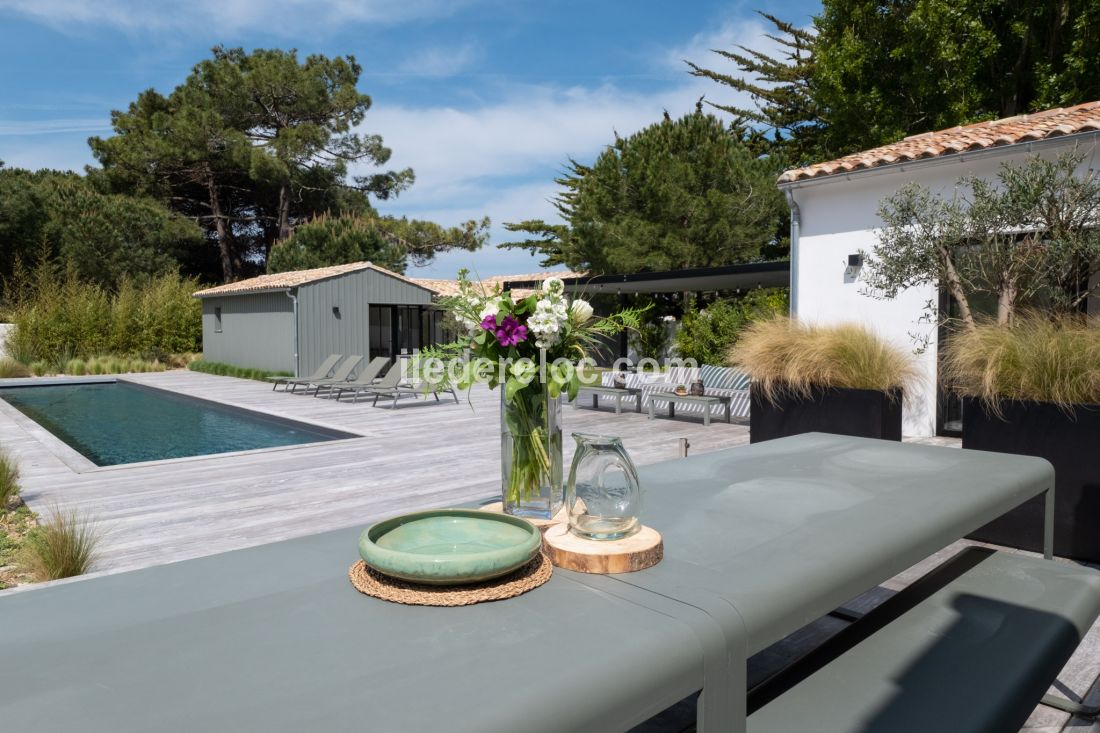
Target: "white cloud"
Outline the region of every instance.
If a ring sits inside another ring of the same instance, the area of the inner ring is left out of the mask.
[[[397,2],[381,0],[190,0],[165,2],[153,0],[0,0],[0,10],[20,15],[62,30],[73,30],[89,27],[108,27],[131,33],[158,32],[178,32],[190,35],[206,35],[216,32],[220,37],[255,30],[257,23],[262,23],[264,30],[276,34],[301,36],[334,28],[342,28],[351,23],[395,24],[423,18],[446,17],[475,0],[404,0]]]
[[[479,44],[466,43],[456,47],[447,47],[439,46],[422,49],[402,62],[398,67],[397,75],[436,78],[447,78],[461,74],[477,64],[483,56],[483,51]],[[381,74],[387,76],[392,74]]]
[[[102,117],[94,118],[56,119],[25,121],[0,119],[0,136],[19,136],[57,134],[103,132],[109,132],[111,128],[110,122]]]
[[[730,20],[658,55],[658,70],[681,80],[655,93],[631,92],[611,82],[597,87],[524,86],[514,85],[500,89],[500,101],[468,108],[377,105],[366,117],[363,130],[380,134],[394,153],[390,167],[412,167],[418,176],[415,186],[381,209],[450,224],[487,215],[493,219],[492,244],[515,237],[502,229],[503,222],[539,218],[556,221],[556,213],[548,200],[558,191],[553,181],[569,157],[589,162],[618,134],[626,136],[660,119],[665,110],[674,117],[690,112],[701,97],[723,104],[752,105],[750,96],[688,74],[684,58],[725,73],[736,72],[736,66],[709,51],[743,45],[769,53],[777,52],[775,44],[765,37],[767,28],[755,17],[745,20]],[[537,267],[537,259],[522,251],[502,251],[490,246],[478,253],[456,252],[439,257],[425,272],[448,277],[464,265],[485,275],[521,272]]]

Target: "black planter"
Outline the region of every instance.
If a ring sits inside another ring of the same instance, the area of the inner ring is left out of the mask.
[[[1050,402],[1006,402],[1001,405],[1001,417],[991,414],[978,399],[968,397],[963,400],[963,448],[1042,457],[1051,462],[1055,470],[1054,550],[1057,555],[1095,563],[1100,561],[1100,405],[1077,405],[1069,414]],[[969,535],[973,539],[1038,552],[1042,552],[1043,497],[1037,497]]]
[[[751,390],[750,439],[752,443],[809,432],[822,432],[853,436],[901,441],[902,427],[902,401],[900,392],[889,393],[873,390],[830,388],[816,388],[809,399],[792,395],[782,395],[775,404],[763,396],[755,386]]]

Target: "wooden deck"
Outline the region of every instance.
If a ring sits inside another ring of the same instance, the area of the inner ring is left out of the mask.
[[[185,559],[373,521],[400,512],[492,497],[499,489],[499,396],[484,388],[474,388],[469,402],[402,399],[397,409],[293,394],[274,392],[264,383],[183,371],[124,376],[139,383],[354,433],[361,438],[244,453],[90,469],[72,456],[53,437],[0,400],[0,441],[21,461],[24,500],[38,513],[73,507],[98,521],[105,533],[99,571],[117,571]],[[747,426],[717,422],[705,428],[698,419],[648,420],[644,414],[564,407],[565,431],[610,432],[621,436],[639,465],[677,457],[680,437],[689,439],[693,453],[748,443]]]

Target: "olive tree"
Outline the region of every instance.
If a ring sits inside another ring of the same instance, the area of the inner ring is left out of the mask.
[[[994,297],[998,324],[1011,324],[1019,308],[1041,302],[1056,310],[1078,310],[1095,288],[1092,277],[1100,271],[1100,179],[1094,171],[1079,172],[1084,153],[1075,150],[1052,161],[1035,156],[1022,163],[1004,163],[993,181],[970,175],[959,179],[951,198],[937,194],[918,184],[909,184],[880,203],[879,214],[885,225],[878,231],[878,242],[867,256],[864,278],[867,293],[878,298],[894,298],[904,289],[929,283],[942,286],[958,306],[960,320],[968,329],[977,325],[972,299],[980,294]]]

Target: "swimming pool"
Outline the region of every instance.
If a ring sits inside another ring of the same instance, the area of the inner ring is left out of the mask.
[[[118,381],[112,382],[0,388],[0,397],[97,465],[106,466],[320,442],[358,436],[181,395],[160,389]]]

